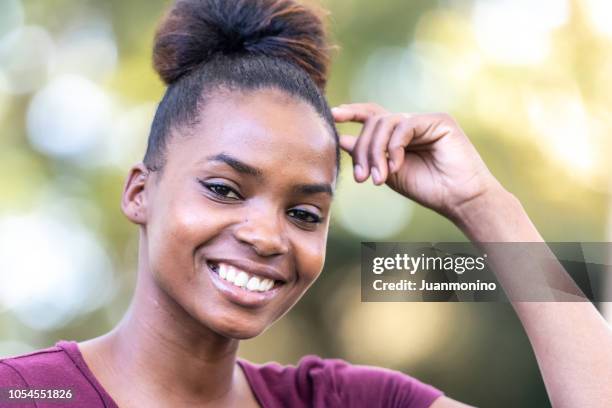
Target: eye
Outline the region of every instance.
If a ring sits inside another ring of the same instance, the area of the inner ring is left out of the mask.
[[[287,214],[295,218],[300,221],[316,224],[322,222],[323,218],[311,212],[299,209],[292,209],[287,212]]]
[[[217,196],[227,199],[232,200],[240,200],[241,196],[232,188],[222,183],[215,182],[215,183],[206,182],[199,180],[200,184],[201,184],[207,189]]]

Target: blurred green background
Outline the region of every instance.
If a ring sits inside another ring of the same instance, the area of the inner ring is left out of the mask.
[[[142,158],[152,115],[165,89],[151,68],[151,49],[155,23],[168,2],[159,0],[1,0],[0,5],[0,357],[49,346],[59,339],[85,340],[110,330],[126,310],[134,285],[138,230],[119,213],[119,198],[129,166]],[[612,123],[612,3],[607,0],[429,0],[331,0],[320,3],[330,11],[329,28],[338,46],[327,93],[332,104],[372,100],[397,111],[445,111],[455,115],[499,180],[518,197],[547,241],[610,241],[606,226],[610,207],[610,132]],[[344,156],[342,175],[332,220],[325,270],[319,280],[291,312],[260,337],[242,343],[241,356],[259,362],[274,360],[289,364],[310,353],[398,369],[439,387],[455,399],[486,407],[543,407],[550,406],[529,343],[509,304],[360,303],[359,241],[453,241],[465,239],[451,223],[385,189],[352,182],[350,159]]]

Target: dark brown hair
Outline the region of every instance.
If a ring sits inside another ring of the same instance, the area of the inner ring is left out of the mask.
[[[177,0],[162,20],[156,34],[153,55],[154,67],[168,87],[164,96],[158,107],[151,129],[144,161],[149,169],[156,170],[163,166],[163,154],[170,130],[177,127],[195,123],[198,119],[199,110],[214,91],[221,89],[249,91],[265,88],[276,88],[311,104],[323,119],[327,122],[336,141],[336,163],[339,167],[339,154],[338,137],[330,110],[324,96],[329,60],[329,47],[321,19],[311,10],[293,0]]]

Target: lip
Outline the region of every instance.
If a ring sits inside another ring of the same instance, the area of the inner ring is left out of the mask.
[[[244,288],[236,286],[229,282],[223,279],[210,267],[209,262],[206,262],[206,268],[211,276],[213,284],[225,297],[233,303],[246,307],[254,308],[263,306],[270,302],[279,292],[284,285],[284,283],[276,283],[274,287],[268,291],[264,292],[258,292],[250,291]],[[211,261],[216,263],[218,261]],[[248,272],[245,268],[245,272]]]
[[[283,283],[287,283],[288,279],[280,272],[273,268],[260,264],[244,259],[227,259],[220,258],[216,259],[207,259],[208,262],[219,263],[223,263],[231,265],[252,275],[256,275],[257,277],[266,278],[276,281],[280,281]]]

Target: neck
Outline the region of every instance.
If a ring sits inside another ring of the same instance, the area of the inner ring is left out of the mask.
[[[117,378],[131,378],[132,386],[136,385],[145,398],[177,399],[183,402],[199,403],[223,400],[234,392],[239,382],[238,370],[234,370],[238,345],[238,340],[221,336],[198,322],[157,285],[148,267],[146,249],[141,235],[141,242],[138,277],[134,298],[127,313],[119,324],[103,338],[105,354]]]

